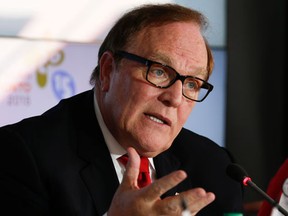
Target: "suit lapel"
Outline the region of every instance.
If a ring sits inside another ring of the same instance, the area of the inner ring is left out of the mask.
[[[114,170],[114,167],[109,154],[103,154],[104,151],[102,151],[102,154],[93,154],[94,150],[92,147],[90,150],[86,149],[80,149],[79,154],[81,157],[90,158],[88,164],[80,173],[80,174],[88,189],[94,201],[97,211],[99,215],[103,215],[108,210],[115,192],[119,184],[118,179]],[[97,151],[99,150],[94,149]]]
[[[178,169],[180,165],[180,163],[178,159],[168,150],[160,154],[154,158],[154,163],[156,171],[157,178],[160,178]],[[165,193],[162,197],[163,198],[169,196],[175,195],[175,194],[177,191],[177,187],[174,187]]]
[[[154,158],[154,163],[156,171],[157,178],[160,178],[174,171],[181,169],[183,169],[181,161],[173,152],[172,148],[171,148],[166,151],[160,154]],[[188,189],[192,188],[191,182],[189,181],[189,177],[182,182],[168,191],[163,195],[162,194],[162,198],[164,198],[168,196],[173,196],[178,193],[182,192]],[[177,146],[177,143],[172,144]]]
[[[78,142],[78,156],[83,160],[87,162],[87,166],[79,172],[84,182],[94,201],[97,211],[99,215],[103,215],[108,209],[112,200],[114,194],[119,184],[117,176],[109,151],[107,147],[100,128],[95,114],[93,102],[93,92],[91,93],[81,101],[81,105],[80,112],[77,108],[77,115],[75,124],[77,129],[76,130]]]

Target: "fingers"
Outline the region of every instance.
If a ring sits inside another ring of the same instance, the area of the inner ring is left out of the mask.
[[[141,215],[137,206],[141,206],[141,212],[146,214],[155,215],[180,215],[183,210],[183,202],[192,215],[196,215],[196,213],[209,204],[215,199],[215,194],[208,192],[201,188],[192,189],[184,192],[177,196],[168,197],[162,200],[160,197],[166,192],[177,185],[184,180],[188,175],[182,170],[175,171],[155,181],[151,184],[139,190],[137,183],[139,173],[140,157],[134,148],[128,148],[127,150],[129,158],[123,178],[122,182],[114,196],[113,201],[108,212],[118,214],[119,209],[123,209],[123,215],[128,215],[125,213],[129,212],[129,215]]]
[[[147,200],[151,201],[159,199],[159,197],[169,190],[177,185],[184,180],[187,176],[187,175],[184,171],[180,170],[176,171],[175,171],[153,182],[153,184],[152,184],[147,187],[145,192],[147,196]]]
[[[129,159],[127,164],[126,166],[126,170],[123,176],[123,179],[121,185],[124,187],[133,188],[138,187],[137,184],[137,180],[139,173],[140,161],[140,157],[134,148],[130,147],[127,150],[128,155]]]
[[[196,188],[188,191],[184,192],[176,196],[169,197],[165,199],[158,202],[157,205],[157,209],[159,209],[162,211],[158,213],[161,214],[165,215],[169,214],[174,215],[179,215],[182,211],[186,210],[190,212],[192,214],[190,215],[195,215],[203,208],[215,200],[215,196],[214,194],[210,192],[206,192],[204,189],[200,188]]]
[[[186,206],[187,209],[194,215],[203,208],[215,200],[215,196],[214,194],[210,192],[206,192],[203,188],[195,188],[180,195],[180,201],[184,202]]]
[[[153,182],[152,184],[145,188],[145,195],[152,201],[159,199],[159,197],[182,181],[187,177],[186,173],[183,171],[179,170],[172,173],[164,177]],[[123,176],[123,181],[122,179],[121,187],[133,189],[138,188],[137,181],[139,173],[140,161],[140,157],[134,148],[130,147],[127,150],[128,155],[129,159],[127,164],[126,166],[126,170]]]
[[[187,175],[184,171],[180,170],[173,172],[153,182],[152,184],[145,188],[145,193],[146,195],[150,200],[151,201],[159,199],[159,197],[169,190],[177,185],[187,177]],[[139,173],[140,161],[140,157],[134,148],[130,147],[127,150],[128,155],[129,159],[127,164],[126,166],[126,170],[124,174],[122,183],[120,184],[126,188],[138,188],[137,181]]]

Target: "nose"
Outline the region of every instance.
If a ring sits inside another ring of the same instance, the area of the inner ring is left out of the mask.
[[[175,83],[166,89],[162,89],[160,90],[164,92],[159,96],[159,100],[163,102],[164,104],[168,106],[177,107],[181,104],[183,99],[182,90],[183,87],[181,86],[183,85],[181,81],[182,80],[177,80]]]

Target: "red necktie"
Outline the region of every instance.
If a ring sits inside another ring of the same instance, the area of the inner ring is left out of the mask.
[[[139,171],[138,181],[138,185],[140,188],[144,187],[152,182],[151,181],[149,170],[149,161],[147,157],[142,157],[141,155],[140,159],[141,159]],[[124,155],[118,158],[121,163],[122,163],[125,167],[128,161],[128,156],[126,155]]]

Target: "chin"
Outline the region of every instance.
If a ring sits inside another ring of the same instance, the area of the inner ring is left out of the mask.
[[[167,143],[159,144],[159,143],[156,145],[154,144],[158,142],[156,141],[148,144],[147,143],[142,145],[141,146],[141,150],[139,152],[140,154],[144,156],[144,155],[148,157],[154,157],[168,149],[171,145],[170,142],[168,145]]]

